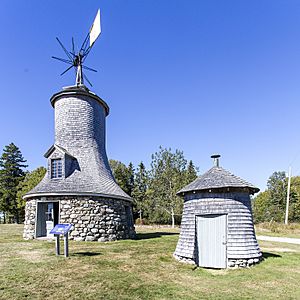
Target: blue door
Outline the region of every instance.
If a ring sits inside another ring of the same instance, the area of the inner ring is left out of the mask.
[[[204,215],[196,217],[197,241],[198,265],[202,267],[215,268],[227,268],[227,227],[227,215],[224,214],[220,215]]]

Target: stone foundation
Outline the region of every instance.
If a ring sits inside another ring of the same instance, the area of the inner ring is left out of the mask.
[[[69,223],[74,224],[69,236],[69,238],[78,241],[98,241],[103,242],[124,239],[131,239],[136,237],[133,220],[131,203],[127,201],[117,199],[96,197],[74,196],[69,196],[63,197],[59,196],[57,197],[53,197],[29,199],[27,201],[25,209],[25,214],[24,239],[31,239],[35,238],[36,217],[38,201],[45,202],[52,202],[59,201],[59,223]]]
[[[35,231],[36,217],[35,219],[36,213],[36,200],[31,200],[26,202],[25,211],[25,216],[24,227],[23,238],[26,239],[34,239],[35,235]]]
[[[261,262],[264,259],[261,257],[257,258],[243,259],[228,259],[227,267],[231,269],[232,268],[243,268],[250,267]],[[195,261],[193,259],[176,255],[177,254],[173,254],[173,257],[177,260],[183,263],[189,264],[196,265]]]
[[[175,254],[173,254],[173,257],[177,260],[183,263],[194,265],[196,264],[195,261],[189,258],[179,256]]]
[[[228,268],[244,268],[252,266],[261,262],[262,261],[262,257],[258,257],[260,258],[241,259],[229,259],[228,262]]]

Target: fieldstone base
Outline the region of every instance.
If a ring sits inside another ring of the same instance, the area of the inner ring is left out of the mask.
[[[174,253],[173,256],[174,258],[180,262],[188,264],[194,265],[196,264],[194,260],[190,258],[179,256]]]
[[[26,239],[34,239],[35,235],[35,227],[36,217],[35,219],[36,213],[36,200],[26,201],[25,212],[25,216],[24,227],[23,238]]]
[[[261,257],[257,258],[243,259],[229,259],[228,262],[227,267],[230,268],[244,268],[252,266],[261,262],[264,259]],[[179,256],[174,253],[173,256],[175,259],[183,263],[189,264],[196,265],[195,261],[193,259],[185,257]]]
[[[244,268],[252,266],[261,262],[262,261],[262,257],[257,257],[259,258],[242,259],[229,259],[228,262],[228,268]]]
[[[132,209],[131,204],[127,201],[116,199],[96,197],[76,196],[58,196],[56,197],[51,197],[43,198],[43,201],[47,202],[55,201],[59,200],[59,223],[69,223],[74,224],[71,233],[70,231],[69,239],[73,239],[76,241],[95,241],[104,242],[125,239],[134,239],[136,235],[133,222]],[[31,239],[35,238],[35,226],[38,200],[42,201],[41,199],[28,199],[25,210],[24,239]]]

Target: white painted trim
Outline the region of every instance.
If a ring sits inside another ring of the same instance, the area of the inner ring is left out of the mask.
[[[94,193],[82,192],[50,192],[48,193],[41,193],[27,194],[23,196],[23,200],[24,199],[35,197],[40,197],[59,196],[94,196],[108,198],[114,198],[124,200],[130,202],[132,202],[132,199],[130,198],[125,197],[111,194]],[[54,201],[50,201],[48,202],[52,202]]]

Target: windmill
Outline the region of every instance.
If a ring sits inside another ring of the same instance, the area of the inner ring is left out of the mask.
[[[83,69],[95,72],[97,72],[97,70],[91,68],[84,65],[84,63],[96,40],[101,33],[100,14],[100,9],[98,9],[96,16],[92,25],[85,39],[84,40],[80,49],[77,53],[75,50],[75,44],[73,36],[72,39],[72,51],[68,51],[57,36],[56,39],[62,48],[68,58],[66,59],[53,56],[51,57],[55,59],[63,62],[70,65],[65,71],[60,74],[61,76],[70,70],[70,69],[74,68],[76,72],[76,85],[79,86],[84,84],[84,78],[92,87],[92,85],[87,76],[83,73]]]

